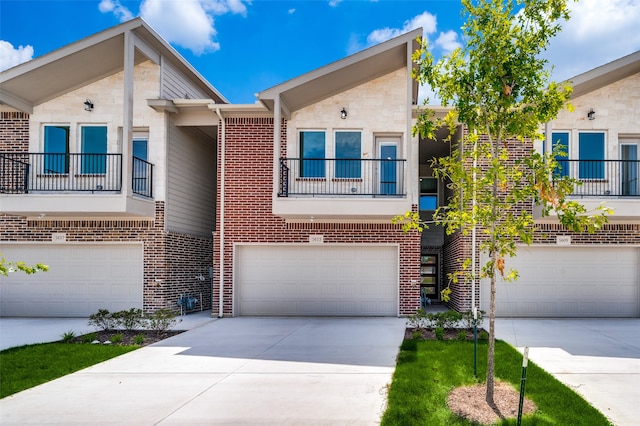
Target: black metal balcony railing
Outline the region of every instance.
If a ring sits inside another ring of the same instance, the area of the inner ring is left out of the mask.
[[[639,179],[640,161],[636,160],[590,160],[558,159],[559,168],[555,174],[559,176],[569,176],[580,181],[581,185],[575,187],[572,195],[579,196],[590,196],[603,197],[614,196],[618,197],[635,196],[640,196],[640,184]]]
[[[122,154],[22,153],[21,153],[0,153],[0,193],[19,194],[38,192],[89,192],[93,193],[120,192],[122,188]],[[134,157],[133,166],[133,192],[148,197],[152,197],[152,164]]]
[[[278,197],[298,196],[327,197],[339,196],[360,197],[398,197],[406,195],[406,186],[404,180],[406,160],[370,159],[318,159],[280,158],[280,179]]]

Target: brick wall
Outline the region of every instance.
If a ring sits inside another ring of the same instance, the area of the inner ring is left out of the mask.
[[[29,142],[29,114],[20,112],[0,112],[0,152],[28,152]]]
[[[273,118],[226,118],[226,140],[224,236],[224,315],[232,315],[233,243],[308,243],[309,234],[323,233],[325,243],[360,243],[364,244],[387,243],[399,243],[400,259],[399,281],[400,285],[400,314],[412,314],[419,306],[419,286],[410,282],[419,282],[420,234],[403,234],[401,227],[386,223],[288,223],[272,214],[273,172]],[[214,312],[219,310],[220,268],[216,267],[214,278]],[[220,236],[217,230],[214,239],[214,265],[220,265]],[[286,123],[283,123],[282,136],[285,147]],[[220,199],[217,203],[217,217],[220,222]],[[219,222],[215,229],[221,230]],[[217,170],[223,170],[220,163]],[[281,149],[282,156],[287,154]],[[219,132],[219,141],[223,135]],[[222,158],[220,151],[217,158]],[[220,175],[218,181],[220,187]]]

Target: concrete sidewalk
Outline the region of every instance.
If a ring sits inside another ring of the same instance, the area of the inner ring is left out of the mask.
[[[516,347],[522,352],[525,346],[529,346],[529,356],[532,361],[578,393],[611,420],[616,426],[634,426],[639,424],[640,409],[638,405],[640,401],[640,319],[511,319],[501,318],[496,320],[496,337],[509,343]],[[485,328],[489,329],[487,320]]]
[[[81,335],[95,331],[96,328],[88,325],[88,318],[30,318],[9,317],[5,318],[0,318],[0,350],[22,345],[38,343],[52,342],[61,340],[64,333],[72,331],[77,335]],[[211,315],[211,311],[203,311],[178,317],[174,329],[179,330],[188,330],[215,320]]]
[[[399,347],[404,335],[405,318],[247,318],[241,317],[212,321],[176,336],[0,400],[0,425],[87,425],[223,424],[231,425],[376,425],[384,410],[387,387],[391,380]]]

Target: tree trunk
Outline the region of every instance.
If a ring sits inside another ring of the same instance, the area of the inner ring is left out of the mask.
[[[490,285],[490,295],[489,318],[489,335],[487,361],[487,370],[486,393],[486,402],[491,406],[495,405],[494,400],[495,368],[495,305],[496,285],[495,266],[497,259],[497,253],[495,252],[491,254],[494,267],[494,272],[491,276]]]

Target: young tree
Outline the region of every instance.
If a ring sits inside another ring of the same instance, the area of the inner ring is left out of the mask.
[[[440,126],[454,127],[460,122],[467,128],[452,155],[434,160],[435,176],[449,181],[453,195],[448,205],[437,210],[434,220],[445,227],[447,233],[461,232],[465,235],[477,227],[480,234],[480,250],[488,254],[489,260],[481,266],[482,276],[490,278],[489,331],[486,401],[493,406],[495,366],[495,306],[496,280],[499,274],[505,281],[517,279],[517,271],[505,270],[505,258],[515,256],[517,243],[531,244],[535,228],[531,206],[532,202],[540,206],[543,216],[555,211],[560,222],[573,231],[594,231],[604,224],[609,210],[604,207],[590,214],[580,203],[566,199],[578,182],[554,172],[558,165],[554,158],[558,153],[543,156],[533,151],[532,139],[542,139],[541,126],[555,118],[560,110],[568,104],[572,87],[550,82],[545,60],[541,57],[551,38],[559,32],[561,22],[570,18],[566,0],[462,0],[465,19],[463,30],[464,46],[435,62],[426,42],[413,56],[419,67],[413,75],[420,83],[428,83],[450,111],[444,119],[437,119],[434,112],[427,109],[421,111],[414,132],[431,139]],[[418,213],[408,213],[395,218],[395,222],[403,222],[405,230],[422,229]],[[476,259],[467,259],[463,264],[464,271],[453,275],[453,282],[457,282],[461,274],[476,279],[467,269]]]
[[[41,263],[32,266],[28,265],[21,261],[12,262],[6,260],[0,253],[0,276],[8,276],[9,272],[21,271],[27,274],[32,274],[41,271],[45,272],[48,271],[48,266]]]

